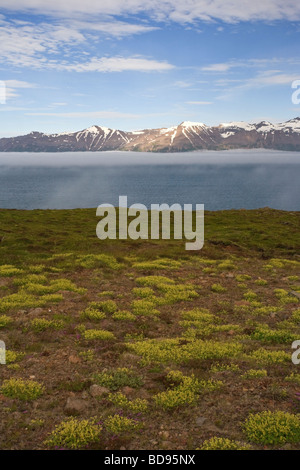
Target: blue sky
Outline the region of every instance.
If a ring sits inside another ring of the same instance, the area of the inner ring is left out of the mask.
[[[79,130],[95,124],[125,130],[174,126],[185,120],[203,122],[208,125],[217,125],[221,122],[236,121],[257,122],[261,120],[284,121],[300,115],[300,107],[292,103],[292,81],[300,79],[300,2],[296,0],[209,0],[84,0],[0,0],[0,83],[6,87],[6,102],[0,105],[0,137],[24,134],[34,130],[48,133]]]

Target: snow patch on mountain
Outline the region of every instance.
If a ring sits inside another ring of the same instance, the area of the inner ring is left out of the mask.
[[[233,132],[227,131],[229,132],[225,132],[220,134],[223,138],[227,138],[231,136],[231,135],[235,135],[235,132]]]
[[[239,130],[242,129],[246,131],[251,131],[256,129],[255,125],[254,124],[250,124],[246,122],[240,121],[236,121],[238,122],[233,121],[233,122],[226,123],[222,123],[221,122],[220,127],[231,128],[235,128]]]
[[[194,128],[201,127],[205,128],[207,127],[204,123],[198,122],[185,121],[181,123],[180,126],[186,128]]]

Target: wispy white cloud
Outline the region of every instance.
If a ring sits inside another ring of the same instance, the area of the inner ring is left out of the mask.
[[[214,102],[208,101],[188,101],[185,103],[193,105],[209,105],[213,103]]]
[[[128,113],[124,113],[116,111],[108,111],[102,110],[100,111],[76,112],[67,112],[63,113],[57,112],[26,112],[25,115],[30,116],[52,116],[66,118],[64,117],[71,118],[87,118],[104,119],[119,118],[134,119],[142,117],[138,114]]]
[[[24,81],[12,79],[8,80],[5,80],[5,83],[7,87],[12,88],[35,88],[38,86],[34,83],[31,83]]]
[[[170,20],[180,23],[192,23],[197,20],[207,21],[220,20],[224,22],[233,23],[241,21],[271,21],[284,19],[292,21],[300,20],[300,3],[296,0],[263,0],[251,0],[241,0],[237,1],[229,0],[128,0],[87,0],[83,2],[79,0],[52,0],[47,3],[43,0],[1,0],[2,9],[21,11],[34,11],[42,14],[46,13],[58,16],[89,17],[97,15],[118,15],[126,14],[135,15],[141,13],[146,13],[158,21]]]
[[[226,72],[231,68],[235,66],[234,64],[227,62],[229,63],[220,63],[212,64],[202,67],[201,70],[205,72]]]
[[[230,71],[234,69],[243,68],[248,68],[266,70],[262,73],[271,73],[280,72],[280,69],[268,69],[268,67],[276,67],[284,65],[286,67],[300,64],[300,59],[296,58],[274,57],[269,58],[262,58],[260,59],[252,58],[244,60],[242,59],[233,59],[226,62],[220,63],[214,63],[205,65],[201,67],[201,71],[209,73],[225,73]]]
[[[147,24],[135,23],[131,23],[114,19],[109,17],[104,21],[96,21],[72,20],[68,21],[68,27],[76,30],[102,33],[110,37],[110,36],[122,39],[123,37],[146,33],[160,29],[158,26],[151,26]]]
[[[105,57],[101,58],[93,57],[90,61],[81,63],[65,65],[67,64],[60,64],[59,69],[70,71],[83,72],[111,72],[134,71],[146,72],[157,71],[165,71],[173,69],[175,67],[169,63],[140,57]]]
[[[8,100],[11,98],[14,98],[19,96],[19,94],[16,89],[21,89],[36,88],[37,84],[31,83],[24,81],[12,79],[10,80],[6,80],[4,81],[5,85],[5,99]]]
[[[293,73],[278,73],[278,71],[271,71],[264,71],[266,72],[257,73],[254,77],[246,78],[236,81],[232,81],[232,82],[224,80],[224,87],[221,94],[215,98],[221,100],[231,100],[233,96],[238,96],[242,93],[252,89],[261,89],[266,87],[285,86],[291,86],[292,82],[299,79],[299,74]]]
[[[174,83],[173,84],[174,87],[183,88],[188,88],[192,86],[192,85],[193,84],[188,81],[183,80],[179,80]]]
[[[70,29],[64,26],[54,25],[43,23],[37,25],[29,24],[16,25],[14,22],[3,21],[0,25],[0,61],[17,66],[25,66],[36,68],[40,68],[46,65],[47,61],[46,54],[57,54],[61,47],[73,46],[84,41],[84,36],[78,31]]]
[[[271,73],[264,73],[266,74],[261,74],[253,78],[248,79],[243,86],[248,88],[257,87],[277,85],[284,85],[291,84],[295,80],[299,79],[300,74],[276,73],[275,74]]]
[[[156,28],[140,25],[128,24],[120,21],[112,22],[89,23],[81,21],[72,21],[64,25],[43,23],[35,24],[23,22],[8,21],[2,18],[0,22],[0,62],[19,67],[25,67],[33,69],[50,69],[80,72],[86,71],[113,72],[126,70],[139,71],[157,71],[170,70],[173,66],[163,61],[157,61],[153,59],[140,57],[93,57],[87,62],[86,58],[89,54],[86,49],[88,49],[92,40],[98,38],[97,34],[104,31],[106,35],[118,37],[149,31]],[[77,58],[76,62],[70,62],[70,56]],[[91,36],[95,32],[96,38]]]
[[[50,106],[47,107],[51,108],[55,108],[67,106],[67,103],[65,102],[54,102],[48,105]]]

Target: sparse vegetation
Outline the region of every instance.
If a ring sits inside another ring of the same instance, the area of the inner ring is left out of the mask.
[[[4,241],[0,243],[0,339],[6,344],[6,364],[1,364],[0,416],[4,431],[1,436],[1,449],[36,449],[134,449],[207,450],[278,449],[286,445],[295,450],[299,448],[300,436],[298,395],[300,382],[298,366],[293,364],[291,343],[300,337],[300,318],[299,299],[290,291],[299,292],[299,214],[267,209],[248,211],[226,211],[206,213],[205,244],[201,252],[186,252],[183,242],[173,240],[99,241],[95,235],[95,211],[79,209],[72,211],[0,211],[0,236],[5,233]]]
[[[31,380],[26,380],[14,378],[9,379],[4,381],[1,387],[1,393],[5,396],[22,400],[23,401],[31,401],[36,399],[40,397],[44,391],[44,387],[39,383],[35,381]]]
[[[95,419],[85,419],[81,420],[71,417],[57,425],[45,442],[47,447],[58,449],[81,449],[99,441],[101,433],[101,426],[97,424]]]
[[[271,445],[281,445],[287,442],[291,443],[300,441],[300,417],[290,413],[279,411],[274,412],[270,411],[264,411],[256,414],[251,414],[246,421],[244,425],[245,432],[249,440],[260,444]]]

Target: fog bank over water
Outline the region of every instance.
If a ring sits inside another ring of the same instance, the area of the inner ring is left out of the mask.
[[[204,204],[206,210],[237,209],[241,208],[252,209],[269,206],[275,209],[288,210],[300,210],[300,193],[299,189],[300,171],[300,153],[257,151],[246,151],[202,152],[171,154],[160,154],[113,152],[98,153],[8,154],[0,154],[0,204],[0,208],[23,209],[54,209],[95,208],[101,204],[119,205],[119,195],[128,195],[128,205],[135,203],[145,204],[149,208],[151,204]],[[4,165],[3,159],[10,164]]]
[[[257,164],[300,164],[300,152],[293,152],[259,149],[253,149],[249,150],[199,151],[181,153],[160,153],[138,152],[111,151],[103,152],[56,152],[52,153],[46,152],[37,153],[23,152],[0,152],[0,166],[30,166],[39,167],[44,166],[48,167],[95,166],[112,166],[135,165],[171,165],[194,164]]]

